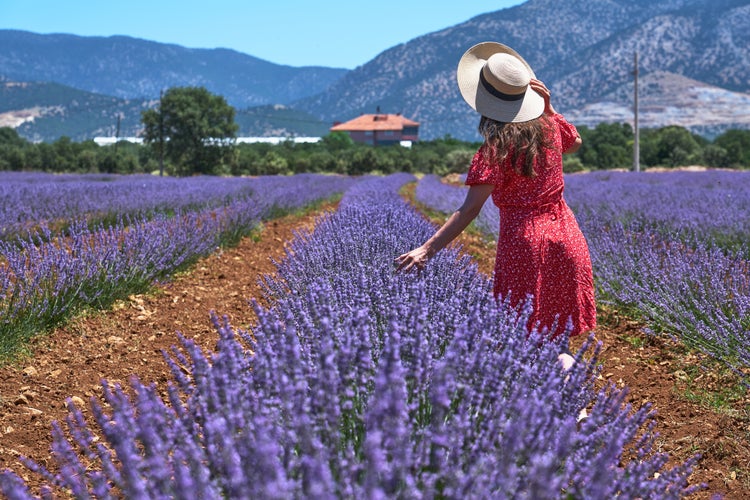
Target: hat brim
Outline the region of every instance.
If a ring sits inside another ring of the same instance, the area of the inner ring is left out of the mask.
[[[522,99],[511,101],[502,100],[491,94],[480,82],[480,74],[489,57],[497,53],[506,53],[514,56],[520,60],[528,70],[532,79],[536,77],[530,65],[516,52],[508,46],[495,42],[482,42],[468,49],[459,61],[457,71],[457,82],[463,99],[475,110],[483,116],[505,123],[530,121],[542,115],[545,107],[544,99],[532,89],[528,87]]]

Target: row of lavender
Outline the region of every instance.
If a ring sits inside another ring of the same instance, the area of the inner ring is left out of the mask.
[[[0,359],[9,357],[31,336],[43,331],[82,308],[105,306],[115,300],[145,290],[156,280],[164,279],[178,269],[216,250],[219,246],[232,244],[276,212],[297,209],[346,190],[355,181],[350,178],[308,174],[292,177],[268,177],[219,181],[196,178],[175,182],[168,191],[160,179],[143,192],[153,194],[160,191],[165,204],[183,190],[202,206],[210,206],[222,194],[213,190],[226,188],[231,193],[232,184],[242,184],[244,190],[253,190],[245,196],[216,208],[186,211],[172,217],[162,213],[119,218],[113,225],[98,224],[91,229],[87,209],[79,213],[80,217],[72,220],[64,235],[57,235],[42,226],[33,237],[0,241]],[[138,185],[144,180],[119,181],[127,187],[119,194],[130,192],[130,208],[149,203],[136,196]],[[116,198],[110,206],[101,193],[92,188],[92,199],[98,200],[100,210],[123,209],[124,198]],[[64,177],[60,177],[60,198],[67,194]],[[198,195],[205,181],[211,189]],[[47,186],[41,191],[52,192],[52,187]]]
[[[591,245],[595,269],[604,297],[626,307],[634,308],[657,329],[663,329],[735,368],[750,368],[750,239],[750,172],[707,171],[700,172],[642,173],[615,172],[608,175],[604,172],[568,177],[566,197],[574,208]]]
[[[431,209],[450,214],[462,205],[466,192],[461,189],[457,189],[453,186],[444,184],[438,176],[430,174],[423,177],[416,186],[415,196],[417,201],[424,204]],[[499,226],[499,213],[492,203],[486,203],[473,223],[477,229],[485,234],[497,234]]]
[[[610,301],[634,311],[650,322],[654,330],[664,330],[716,357],[734,368],[750,367],[750,246],[746,237],[750,232],[750,174],[745,172],[710,171],[657,173],[598,172],[566,176],[565,197],[575,212],[589,243],[601,301]],[[440,183],[438,179],[424,178],[417,190],[417,201],[447,211],[459,206],[466,189]],[[497,237],[498,225],[487,233]],[[496,210],[489,201],[485,209]]]
[[[124,216],[145,217],[155,214],[171,214],[219,207],[250,196],[254,191],[254,179],[210,177],[175,178],[144,175],[108,175],[100,174],[62,175],[34,172],[0,172],[0,241],[24,234],[41,226],[64,226],[71,220],[87,219],[91,223],[102,221],[112,222]]]
[[[135,398],[129,399],[121,388],[104,391],[110,410],[95,406],[93,423],[74,410],[64,429],[55,427],[54,451],[59,473],[53,474],[31,464],[56,488],[66,489],[79,498],[254,498],[682,498],[694,489],[686,485],[692,462],[665,469],[666,456],[652,452],[654,418],[648,407],[634,411],[623,404],[624,392],[612,387],[595,391],[596,361],[580,361],[567,373],[556,363],[560,346],[525,331],[529,310],[516,311],[492,299],[490,283],[469,259],[450,249],[439,254],[421,274],[394,274],[393,257],[425,239],[434,229],[397,195],[398,188],[412,177],[399,174],[382,179],[370,179],[349,188],[337,212],[321,220],[312,231],[298,234],[275,274],[264,281],[270,309],[255,307],[260,321],[250,334],[217,320],[218,350],[208,355],[186,339],[170,358],[175,380],[167,401],[152,387],[134,382]],[[7,471],[0,476],[0,489],[11,499],[33,498],[20,477]],[[575,416],[588,405],[591,417],[579,423]]]
[[[703,171],[647,172],[638,174],[630,172],[604,171],[593,172],[583,175],[570,175],[566,177],[566,197],[579,215],[592,219],[618,220],[631,230],[648,229],[672,240],[680,239],[689,245],[702,243],[738,253],[750,260],[750,247],[747,236],[750,232],[750,172],[712,170]]]

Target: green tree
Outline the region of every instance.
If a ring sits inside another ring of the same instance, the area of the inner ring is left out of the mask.
[[[463,173],[468,171],[475,152],[474,150],[464,149],[456,149],[447,153],[445,157],[449,173]]]
[[[607,123],[599,123],[593,130],[586,127],[579,127],[579,132],[584,142],[577,155],[585,167],[604,169],[632,166],[633,156],[633,143],[634,137],[632,128],[629,124]]]
[[[288,162],[285,157],[280,154],[276,151],[270,151],[259,161],[262,175],[285,175],[291,173],[290,171]]]
[[[688,164],[700,162],[701,148],[699,142],[693,134],[685,128],[680,126],[668,126],[660,129],[657,134],[658,138],[657,143],[657,153],[659,164],[671,167],[683,166]]]
[[[42,160],[42,155],[40,149],[40,145],[31,145],[25,149],[25,164],[24,168],[29,170],[33,170],[40,171],[44,170],[44,164]]]
[[[639,143],[639,155],[640,163],[648,167],[659,165],[658,144],[658,133],[657,129],[648,128],[644,128],[639,131],[640,142]]]
[[[350,175],[359,175],[366,174],[374,170],[378,160],[377,155],[373,147],[359,147],[350,155],[348,169],[347,173]]]
[[[328,134],[321,139],[321,143],[328,151],[332,153],[336,151],[345,150],[354,147],[355,143],[347,132],[337,131]]]
[[[585,168],[581,160],[578,156],[574,155],[563,155],[563,171],[566,173],[571,173],[580,172],[586,169]]]
[[[77,145],[67,136],[62,136],[59,139],[52,143],[52,160],[49,165],[48,168],[54,172],[62,173],[75,171],[76,158],[77,154]]]
[[[57,164],[58,158],[53,144],[43,142],[36,145],[36,149],[39,154],[39,161],[44,171],[51,172],[61,172],[62,170],[57,169]]]
[[[76,171],[83,173],[94,173],[98,172],[98,160],[97,155],[95,151],[88,149],[80,151],[76,158]]]
[[[28,145],[28,141],[20,136],[16,130],[10,127],[0,127],[0,145],[5,145],[15,147],[24,147]]]
[[[414,159],[413,171],[427,173],[435,173],[438,175],[445,175],[448,169],[442,170],[443,160],[439,154],[432,149],[425,147],[413,150],[415,154]]]
[[[313,152],[310,156],[311,171],[316,172],[336,172],[337,170],[336,160],[333,154],[326,150]]]
[[[258,164],[260,156],[250,144],[239,144],[235,149],[232,164],[232,175],[259,175]]]
[[[706,166],[711,167],[725,168],[731,166],[727,151],[723,148],[714,144],[710,144],[703,148],[703,158]]]
[[[158,108],[144,111],[142,115],[145,142],[153,147],[157,155],[162,154],[172,162],[178,175],[205,174],[213,174],[221,171],[223,164],[231,161],[234,141],[238,127],[234,121],[234,108],[228,105],[223,97],[212,94],[202,87],[176,87],[168,89],[163,95]]]
[[[726,160],[728,165],[745,168],[750,167],[750,130],[743,130],[736,129],[732,130],[728,130],[716,138],[713,144],[723,149],[726,153]]]

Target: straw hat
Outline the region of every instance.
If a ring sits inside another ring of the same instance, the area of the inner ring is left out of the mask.
[[[458,62],[457,75],[458,85],[463,98],[470,106],[483,116],[502,122],[523,122],[532,120],[542,115],[545,108],[544,99],[529,86],[530,79],[536,78],[534,72],[525,60],[511,48],[496,42],[482,42],[468,49]]]

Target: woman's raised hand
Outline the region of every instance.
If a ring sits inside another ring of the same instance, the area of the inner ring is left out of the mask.
[[[529,86],[544,99],[545,105],[545,114],[554,114],[556,113],[550,102],[551,94],[550,90],[546,86],[542,81],[535,79],[531,79]]]

